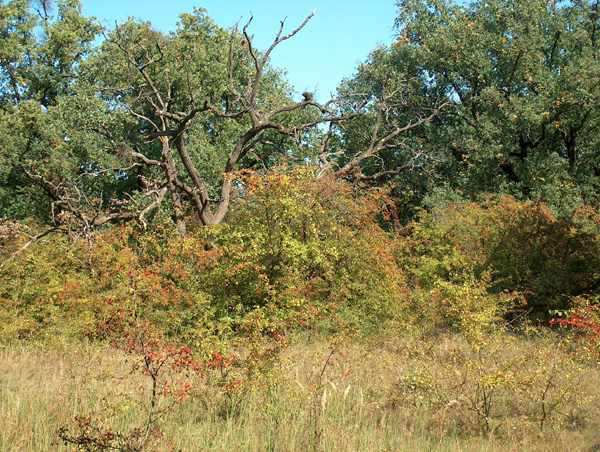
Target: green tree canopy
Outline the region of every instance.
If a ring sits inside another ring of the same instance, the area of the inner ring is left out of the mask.
[[[183,233],[186,217],[203,224],[219,223],[226,214],[235,188],[236,172],[241,169],[268,168],[283,158],[303,159],[314,134],[314,127],[329,113],[309,95],[296,102],[282,74],[269,66],[270,57],[275,48],[301,31],[312,16],[287,34],[284,21],[270,47],[263,52],[256,49],[248,32],[251,19],[242,30],[227,31],[217,26],[201,9],[182,15],[176,31],[166,34],[155,31],[150,24],[130,20],[104,33],[99,46],[91,46],[102,30],[90,19],[83,18],[77,0],[59,2],[55,16],[34,12],[26,2],[14,1],[1,7],[7,30],[3,44],[10,50],[4,70],[2,127],[6,152],[2,159],[2,216],[31,216],[33,203],[38,212],[49,212],[54,224],[74,222],[88,230],[108,222],[135,219],[146,225],[146,217],[160,210],[170,213]],[[9,42],[16,39],[22,45],[17,49]]]
[[[600,65],[598,1],[497,0],[463,3],[441,0],[405,0],[398,2],[397,37],[392,45],[376,49],[353,77],[342,84],[339,92],[348,100],[353,92],[366,95],[365,112],[344,127],[337,137],[343,150],[338,160],[345,164],[363,149],[381,142],[381,151],[361,161],[362,180],[370,184],[392,184],[398,204],[415,207],[442,191],[444,196],[477,197],[483,193],[506,193],[525,199],[544,200],[559,212],[568,212],[581,203],[598,204],[600,189]],[[417,125],[387,141],[379,141],[399,125],[412,124]],[[442,111],[428,121],[421,121],[437,110]]]
[[[486,191],[511,193],[520,197],[547,200],[556,210],[569,209],[581,201],[598,202],[600,166],[599,140],[600,120],[600,62],[598,1],[493,0],[463,4],[434,0],[407,0],[399,2],[398,38],[391,54],[409,54],[419,65],[422,78],[427,78],[429,90],[442,91],[455,103],[456,108],[449,110],[442,126],[430,135],[430,145],[448,157],[443,166],[451,185],[470,194]]]

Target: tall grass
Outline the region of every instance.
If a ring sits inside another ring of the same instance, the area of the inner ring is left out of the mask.
[[[457,353],[467,357],[472,347],[457,335],[423,339],[408,335],[361,342],[350,342],[333,345],[323,341],[301,342],[287,349],[269,375],[259,378],[240,393],[225,398],[208,385],[199,385],[192,396],[160,421],[162,435],[156,450],[289,451],[323,450],[328,451],[466,450],[585,450],[599,442],[600,408],[597,386],[600,373],[593,365],[579,362],[577,369],[557,366],[547,368],[558,375],[554,381],[578,397],[564,399],[543,430],[525,416],[524,395],[500,388],[495,395],[498,409],[492,420],[493,431],[477,431],[477,416],[473,417],[466,404],[473,386],[464,386],[465,398],[451,391],[469,371],[470,363],[456,359]],[[0,451],[52,451],[69,449],[58,440],[57,429],[70,424],[75,416],[98,414],[116,431],[125,431],[139,421],[144,406],[138,404],[140,391],[146,384],[143,376],[131,373],[125,356],[108,347],[77,343],[41,347],[12,345],[0,350]],[[509,371],[520,376],[535,371],[535,366],[526,366],[528,356],[568,356],[568,350],[560,348],[555,337],[509,339],[505,337],[481,355],[483,366],[492,366],[494,361],[522,363]],[[438,384],[436,391],[408,392],[402,382],[424,368],[435,377]],[[444,391],[458,399],[440,406],[432,400]],[[456,418],[448,423],[452,409]],[[576,380],[566,378],[575,373]],[[567,388],[569,381],[577,386]]]

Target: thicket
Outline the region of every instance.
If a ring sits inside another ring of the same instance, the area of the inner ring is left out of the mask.
[[[590,299],[597,295],[600,266],[600,215],[591,208],[577,210],[571,218],[556,218],[544,204],[518,201],[510,197],[492,197],[484,203],[454,203],[422,213],[419,220],[395,230],[388,229],[390,200],[378,192],[357,195],[348,183],[315,179],[312,168],[264,175],[248,174],[244,177],[244,195],[237,200],[227,223],[210,228],[199,227],[182,237],[158,219],[150,232],[127,225],[110,228],[92,237],[76,238],[53,234],[15,255],[27,240],[25,224],[5,223],[3,227],[3,282],[1,288],[4,339],[71,334],[80,337],[102,338],[126,316],[148,320],[187,345],[240,334],[283,335],[298,328],[352,329],[365,333],[383,330],[396,322],[416,322],[412,316],[420,317],[422,329],[445,327],[472,332],[510,318],[547,320],[570,310],[575,300]]]
[[[377,327],[396,316],[405,297],[404,275],[394,258],[395,241],[378,223],[377,212],[384,201],[373,194],[355,198],[350,187],[336,182],[315,181],[311,170],[265,176],[250,175],[246,179],[246,196],[239,200],[228,223],[209,229],[201,227],[183,237],[157,222],[155,230],[144,232],[130,226],[110,228],[89,240],[55,236],[34,245],[4,264],[1,294],[5,336],[30,337],[69,332],[76,336],[100,337],[126,314],[154,322],[172,336],[191,344],[213,337],[225,337],[237,334],[284,334],[291,328],[339,318],[341,323],[365,329]],[[17,229],[12,237],[6,237],[5,258],[26,239]]]

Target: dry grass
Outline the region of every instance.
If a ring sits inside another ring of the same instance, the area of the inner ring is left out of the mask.
[[[270,376],[259,381],[236,402],[236,413],[224,414],[224,399],[212,393],[209,386],[200,386],[196,394],[163,420],[161,427],[164,434],[158,450],[203,450],[302,451],[316,449],[329,451],[464,450],[538,450],[542,451],[588,450],[600,441],[600,410],[597,385],[600,373],[594,366],[572,358],[567,351],[558,346],[556,338],[518,339],[503,335],[484,347],[472,347],[460,338],[453,336],[426,339],[390,337],[367,343],[340,343],[335,346],[322,342],[297,344],[287,350]],[[130,374],[124,356],[100,345],[64,344],[49,346],[9,346],[0,351],[0,451],[44,451],[67,450],[57,439],[57,428],[68,424],[74,416],[95,413],[111,413],[112,425],[116,430],[125,430],[135,424],[140,412],[133,402],[144,380]],[[480,383],[493,374],[507,377],[494,383],[494,403],[490,432],[483,429],[480,417],[469,408],[468,401]],[[539,427],[537,389],[547,387],[547,381],[553,381],[546,401],[555,400],[561,405],[548,418],[542,431]]]

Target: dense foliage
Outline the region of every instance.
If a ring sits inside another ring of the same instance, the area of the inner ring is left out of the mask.
[[[599,178],[598,145],[600,109],[600,75],[598,35],[599,22],[598,5],[595,1],[544,2],[535,0],[467,2],[407,0],[398,2],[397,37],[393,44],[376,50],[343,87],[348,90],[357,86],[371,93],[374,99],[385,99],[394,89],[393,116],[407,115],[413,119],[423,117],[444,98],[453,103],[435,121],[414,130],[400,142],[386,149],[381,159],[373,159],[369,171],[394,184],[400,203],[409,207],[419,203],[426,195],[441,191],[476,200],[481,193],[500,192],[520,198],[546,201],[556,213],[568,215],[574,208],[586,203],[598,206]],[[355,122],[345,135],[350,150],[362,145],[360,130],[366,119]]]
[[[371,194],[357,199],[346,185],[313,180],[311,170],[267,176],[246,176],[248,194],[238,204],[228,224],[209,230],[199,228],[182,238],[168,227],[168,218],[150,234],[125,226],[108,230],[91,241],[54,237],[50,246],[42,243],[35,245],[4,266],[3,272],[7,277],[1,288],[4,336],[26,337],[70,331],[76,335],[101,336],[123,315],[147,318],[185,342],[197,343],[209,336],[227,337],[234,333],[286,333],[291,329],[339,318],[330,328],[352,327],[369,330],[399,315],[404,298],[404,277],[394,258],[395,241],[378,224],[376,214],[383,200]],[[17,231],[7,231],[6,245],[14,241],[13,249],[28,239]]]
[[[490,198],[483,203],[456,203],[424,213],[414,225],[404,245],[403,256],[405,264],[411,271],[414,287],[429,289],[438,299],[445,292],[451,309],[466,309],[460,305],[472,301],[459,291],[471,287],[482,292],[482,297],[470,310],[485,310],[486,303],[491,303],[491,313],[496,314],[502,299],[509,304],[504,304],[504,311],[512,315],[545,316],[569,308],[576,297],[590,295],[598,291],[600,243],[598,212],[588,208],[578,210],[569,218],[557,218],[546,205],[529,202],[520,202],[511,197]],[[464,321],[465,312],[456,313],[459,321]]]
[[[322,450],[329,390],[350,432],[360,423],[379,432],[389,427],[396,445],[398,424],[439,444],[442,437],[539,438],[548,430],[568,436],[597,430],[598,424],[585,425],[581,419],[600,419],[593,396],[576,392],[582,375],[598,375],[600,276],[600,22],[598,1],[495,0],[467,3],[438,0],[400,0],[395,43],[377,48],[339,88],[335,98],[322,104],[309,91],[298,96],[270,62],[271,52],[306,28],[312,14],[290,31],[284,20],[269,47],[256,50],[250,30],[252,18],[241,28],[223,29],[200,8],[181,16],[176,29],[166,34],[133,18],[108,30],[83,15],[80,0],[0,0],[0,347],[42,346],[109,348],[115,373],[128,363],[132,388],[99,396],[87,415],[77,398],[74,419],[56,427],[59,441],[82,450],[180,450],[162,437],[162,422],[169,417],[181,436],[181,424],[224,423],[261,413],[273,451],[283,420],[299,428],[302,441],[288,450]],[[284,357],[290,348],[326,342],[329,350],[322,364]],[[355,368],[367,373],[352,381],[368,386],[352,391],[350,367],[340,349],[368,348]],[[185,421],[172,419],[190,399],[194,405]],[[299,363],[311,368],[309,381],[299,382]],[[328,379],[334,362],[345,390]],[[295,383],[290,383],[289,361],[295,364]],[[0,411],[11,404],[0,391]],[[389,362],[368,362],[376,354]],[[386,377],[371,369],[387,369]]]

